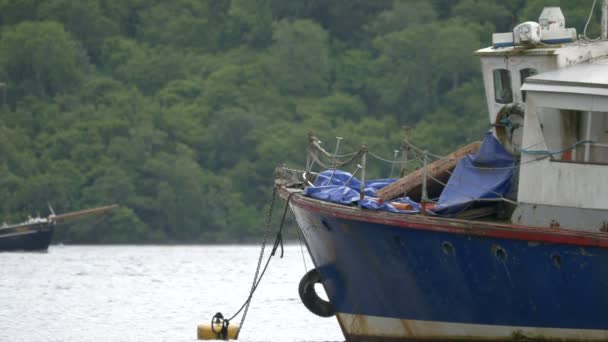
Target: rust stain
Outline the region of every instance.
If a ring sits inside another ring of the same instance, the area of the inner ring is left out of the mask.
[[[352,319],[350,326],[350,331],[355,332],[362,334],[368,333],[369,331],[368,327],[367,320],[364,316],[360,315],[354,315]]]
[[[431,336],[427,337],[383,336],[371,335],[345,334],[346,340],[348,342],[397,342],[401,341],[414,342],[445,342],[449,341],[460,342],[487,341],[507,341],[530,342],[569,342],[586,341],[586,340],[563,338],[549,338],[539,335],[530,336],[518,330],[513,332],[510,336],[496,338],[486,337],[482,338],[478,337],[460,336],[449,336],[441,337]]]
[[[344,233],[348,233],[350,229],[349,224],[345,223],[341,223],[340,226],[340,230]]]
[[[347,337],[348,335],[347,329],[346,329],[344,320],[341,314],[337,313],[339,314],[336,314],[336,317],[341,330],[342,331],[344,336]]]
[[[406,333],[406,337],[414,337],[415,335],[412,330],[409,324],[406,320],[401,319],[400,322],[400,323],[404,329]]]
[[[550,228],[557,229],[561,228],[560,227],[560,226],[559,222],[555,221],[556,220],[551,220],[550,224]]]

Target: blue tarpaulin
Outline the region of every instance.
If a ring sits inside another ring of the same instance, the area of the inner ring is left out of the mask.
[[[430,212],[442,216],[450,216],[462,212],[481,199],[495,199],[503,197],[510,189],[513,172],[514,159],[489,132],[484,139],[477,154],[465,156],[458,163],[441,195],[437,204]],[[305,188],[304,195],[325,201],[347,205],[360,204],[361,207],[369,209],[405,213],[420,213],[420,204],[406,197],[396,199],[390,202],[408,203],[413,209],[411,210],[398,210],[388,202],[380,203],[377,198],[377,191],[394,182],[396,179],[385,179],[369,180],[365,182],[365,198],[360,201],[360,190],[361,182],[350,173],[339,170],[327,170],[317,176],[313,185]]]
[[[507,152],[492,134],[488,133],[484,139],[478,152],[474,155],[467,155],[459,161],[440,197],[437,206],[432,210],[437,215],[452,215],[463,211],[481,199],[497,199],[502,197],[510,190],[513,168],[515,161],[512,155]]]
[[[376,192],[387,185],[393,183],[396,179],[383,179],[369,180],[365,182],[365,198],[360,202],[360,190],[361,182],[351,174],[347,172],[339,170],[327,170],[317,176],[313,185],[307,187],[304,191],[304,195],[330,202],[348,205],[359,203],[363,208],[375,210],[406,213],[416,213],[420,211],[420,205],[406,197],[397,199],[391,202],[405,203],[410,204],[414,210],[398,210],[389,202],[380,203],[377,199]]]

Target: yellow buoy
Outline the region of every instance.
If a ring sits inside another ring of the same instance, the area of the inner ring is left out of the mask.
[[[221,332],[222,328],[222,323],[218,322],[214,322],[212,327],[210,323],[198,325],[197,330],[197,340],[223,340]],[[238,324],[229,324],[227,328],[227,339],[235,340],[239,329]]]

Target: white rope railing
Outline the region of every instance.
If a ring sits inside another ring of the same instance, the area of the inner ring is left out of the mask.
[[[336,147],[334,153],[329,152],[321,146],[321,142],[313,135],[309,133],[309,143],[307,163],[307,173],[312,173],[312,169],[315,164],[327,170],[333,170],[329,181],[333,178],[336,169],[345,167],[349,165],[355,165],[356,167],[352,174],[352,177],[360,171],[361,179],[360,198],[364,199],[365,183],[368,169],[368,156],[378,161],[391,165],[391,177],[395,166],[401,166],[405,174],[423,168],[422,194],[421,203],[436,203],[428,197],[428,181],[432,181],[446,187],[446,183],[432,175],[428,170],[430,162],[440,160],[453,161],[457,159],[431,153],[413,144],[406,138],[402,143],[401,150],[394,150],[392,159],[383,157],[378,154],[368,150],[367,145],[362,145],[359,150],[345,154],[339,154],[339,147],[342,137],[336,137]],[[476,201],[502,201],[513,204],[516,202],[473,180],[467,179],[460,180],[468,185],[475,186],[497,197],[489,199],[471,198]],[[549,155],[539,155],[537,158],[523,162],[515,162],[512,166],[490,167],[475,165],[467,165],[467,167],[483,170],[514,170],[519,169],[521,165],[537,162],[551,156]],[[403,154],[404,159],[399,159],[399,151]],[[450,176],[454,175],[452,171],[445,170]]]

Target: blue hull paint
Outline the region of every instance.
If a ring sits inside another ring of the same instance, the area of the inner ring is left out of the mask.
[[[303,232],[312,258],[324,277],[324,286],[337,311],[343,313],[415,320],[474,324],[606,330],[608,326],[608,253],[605,248],[558,244],[550,244],[511,239],[483,237],[477,235],[404,228],[333,217],[292,203],[292,209]]]

